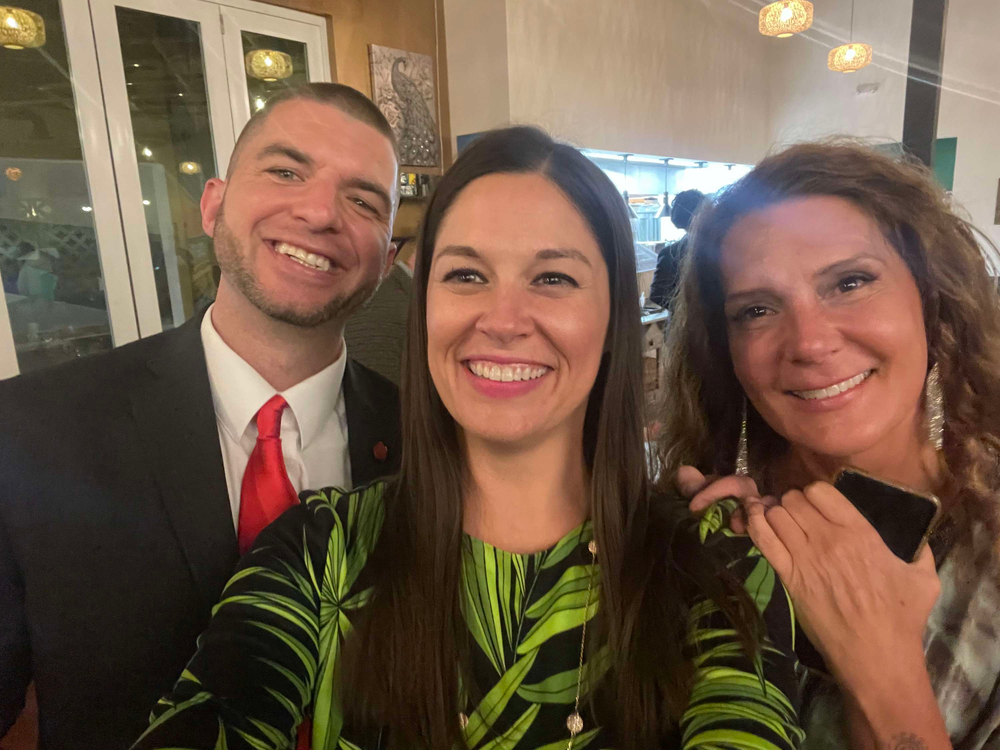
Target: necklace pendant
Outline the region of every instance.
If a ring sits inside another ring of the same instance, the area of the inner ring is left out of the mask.
[[[459,720],[460,728],[464,731],[467,727],[469,723],[469,719],[465,713],[459,713]]]
[[[572,736],[574,737],[583,731],[584,724],[582,718],[578,712],[574,711],[567,719],[566,725]]]

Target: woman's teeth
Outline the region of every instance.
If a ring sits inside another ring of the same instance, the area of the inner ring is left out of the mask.
[[[303,249],[284,242],[280,242],[275,245],[276,252],[287,256],[305,266],[323,271],[329,271],[331,267],[330,261],[326,258],[307,251]]]
[[[489,362],[474,362],[467,363],[468,369],[476,376],[494,381],[505,382],[527,381],[541,377],[549,371],[549,367],[526,365],[501,365]]]
[[[870,376],[874,370],[869,370],[849,379],[833,385],[826,388],[814,390],[792,391],[793,395],[806,400],[818,400],[832,397],[856,387]]]

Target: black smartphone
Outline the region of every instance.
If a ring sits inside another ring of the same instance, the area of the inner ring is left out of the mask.
[[[930,535],[940,514],[940,502],[935,496],[918,492],[878,479],[859,470],[849,468],[841,471],[834,480],[834,487],[844,495],[874,527],[890,550],[900,558],[908,562],[915,560],[922,550]]]

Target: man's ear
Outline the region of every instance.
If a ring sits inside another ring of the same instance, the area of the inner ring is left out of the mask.
[[[214,237],[215,223],[221,207],[226,187],[226,182],[219,178],[212,178],[207,181],[202,195],[200,204],[203,229],[208,236]]]

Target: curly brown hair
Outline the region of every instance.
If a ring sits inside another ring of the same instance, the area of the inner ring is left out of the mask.
[[[743,409],[746,402],[749,463],[764,492],[775,486],[769,470],[789,444],[765,423],[748,402],[734,372],[728,344],[720,254],[724,239],[740,217],[787,200],[807,196],[832,196],[846,199],[875,221],[910,270],[921,296],[930,367],[938,364],[943,393],[945,420],[943,449],[946,468],[941,495],[957,529],[966,530],[975,519],[985,522],[995,536],[1000,529],[997,499],[1000,446],[1000,308],[996,287],[973,227],[953,210],[948,196],[926,167],[905,158],[897,158],[854,141],[840,140],[796,145],[764,159],[753,171],[704,206],[696,218],[682,273],[667,344],[668,359],[660,444],[661,482],[669,486],[681,464],[692,464],[706,473],[733,474]]]

